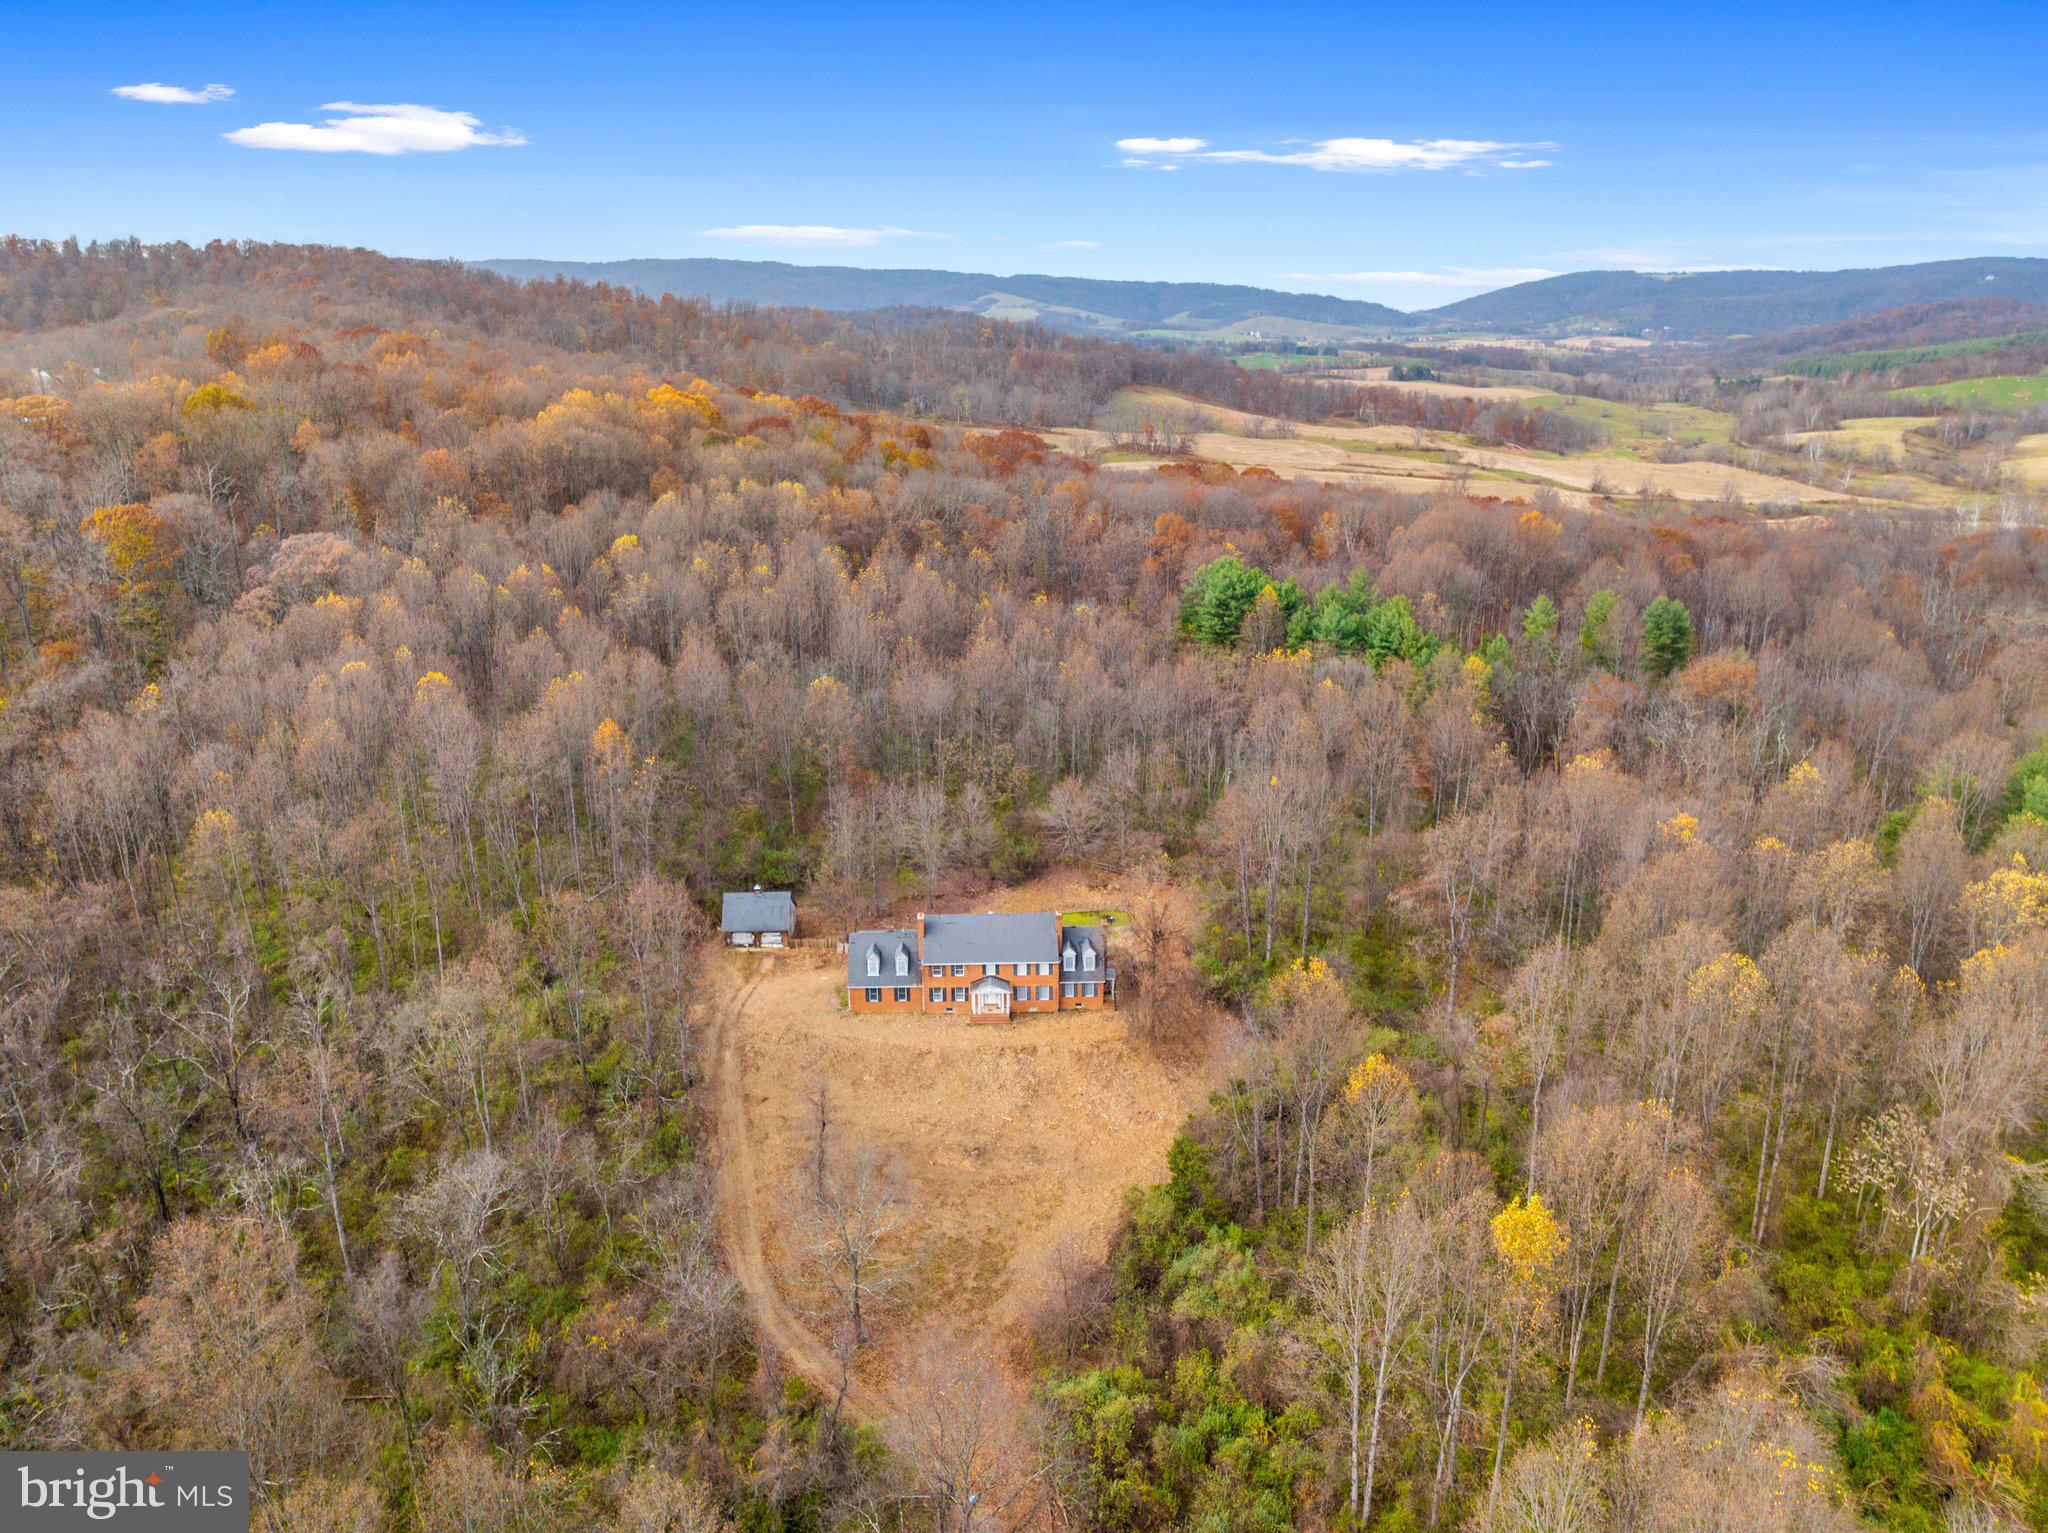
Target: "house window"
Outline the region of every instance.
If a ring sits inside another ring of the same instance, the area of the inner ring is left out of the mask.
[[[1039,1001],[1049,1001],[1052,997],[1052,987],[1048,985],[1037,986],[1036,996]]]
[[[881,993],[879,987],[870,987],[865,990],[865,998],[868,1003],[879,1003]]]
[[[894,1000],[899,1003],[905,1003],[909,1001],[911,993],[909,987],[896,987],[893,992]]]
[[[1091,982],[1083,985],[1083,993],[1085,998],[1095,998],[1098,992],[1098,984]]]
[[[1061,986],[1063,998],[1070,999],[1074,998],[1076,994],[1076,985],[1071,982],[1066,982]]]
[[[878,951],[871,948],[867,955],[867,964],[866,971],[869,977],[874,977],[880,975],[880,959]]]
[[[952,1000],[957,1003],[966,1001],[968,997],[968,991],[966,987],[955,987],[952,991]]]
[[[1084,948],[1082,955],[1082,969],[1092,971],[1095,966],[1095,953],[1092,947]]]
[[[1063,959],[1063,966],[1065,970],[1070,971],[1074,968],[1074,950],[1070,947],[1064,950]]]
[[[934,987],[928,991],[928,1001],[933,1004],[943,1003],[946,999],[946,989]]]
[[[898,949],[896,964],[896,975],[901,976],[906,976],[910,973],[909,957],[906,949]]]
[[[955,964],[951,966],[951,973],[953,977],[965,977],[965,964]]]

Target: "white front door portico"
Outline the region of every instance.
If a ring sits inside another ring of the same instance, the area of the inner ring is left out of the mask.
[[[971,1015],[1007,1016],[1011,1010],[1012,991],[1009,982],[994,976],[985,976],[970,987]]]

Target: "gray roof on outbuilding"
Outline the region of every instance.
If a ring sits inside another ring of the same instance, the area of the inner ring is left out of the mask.
[[[741,932],[793,932],[795,923],[793,900],[790,891],[754,891],[727,892],[723,895],[720,930],[724,933]]]
[[[1059,954],[1059,918],[1052,912],[965,915],[928,915],[925,919],[923,958],[926,964],[983,963],[1043,963],[1056,961]]]
[[[920,978],[915,930],[874,930],[853,932],[849,935],[847,947],[847,984],[852,988],[884,987],[919,984]],[[868,957],[871,951],[879,957],[879,972],[873,976],[868,973]],[[899,953],[906,956],[906,971],[899,976],[897,962]]]

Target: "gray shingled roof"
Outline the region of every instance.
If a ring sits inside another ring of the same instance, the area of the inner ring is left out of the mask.
[[[795,924],[792,894],[786,891],[754,891],[726,892],[722,899],[721,932],[792,932]]]
[[[1065,950],[1070,947],[1075,950],[1075,975],[1093,978],[1105,971],[1107,951],[1104,933],[1101,927],[1076,925],[1064,928],[1060,952],[1061,972],[1065,975],[1064,960]],[[1082,952],[1091,947],[1096,955],[1094,971],[1084,970]]]
[[[921,980],[915,930],[875,930],[850,933],[847,946],[847,983],[851,988],[888,987],[919,984]],[[870,950],[880,952],[880,973],[874,977],[868,974],[867,961]],[[899,950],[907,955],[908,969],[906,975],[898,976],[896,961]]]
[[[967,915],[930,915],[926,916],[923,958],[925,964],[1055,962],[1059,954],[1059,919],[1054,912]]]

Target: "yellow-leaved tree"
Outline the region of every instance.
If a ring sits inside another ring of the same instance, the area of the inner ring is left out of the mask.
[[[1538,1193],[1513,1200],[1490,1221],[1497,1265],[1498,1296],[1506,1326],[1508,1358],[1489,1496],[1489,1516],[1498,1495],[1502,1463],[1508,1438],[1513,1396],[1523,1344],[1542,1330],[1550,1317],[1550,1305],[1558,1286],[1558,1266],[1568,1241]]]

